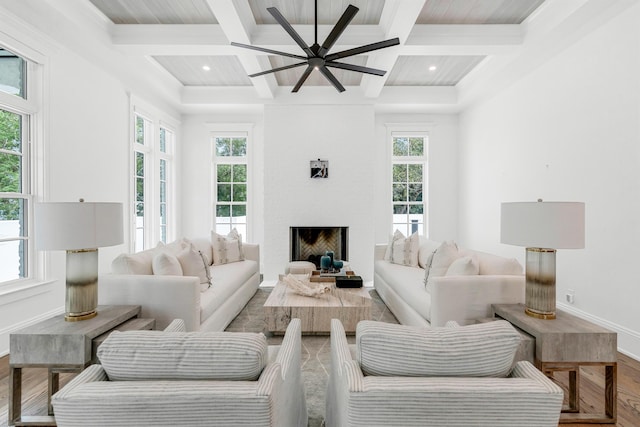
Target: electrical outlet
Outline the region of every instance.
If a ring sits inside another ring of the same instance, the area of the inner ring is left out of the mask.
[[[574,304],[575,300],[575,291],[571,289],[568,289],[566,295],[566,301],[570,304]]]

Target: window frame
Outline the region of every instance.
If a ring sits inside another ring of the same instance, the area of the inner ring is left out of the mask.
[[[217,187],[217,168],[218,164],[246,164],[246,200],[245,204],[246,208],[246,233],[241,233],[245,241],[251,241],[254,226],[253,209],[253,191],[254,193],[253,176],[253,124],[249,123],[237,123],[235,124],[208,124],[207,127],[209,131],[209,144],[211,152],[211,196],[210,219],[211,229],[217,231],[217,220],[216,205],[218,204]],[[216,138],[227,138],[242,137],[246,138],[246,154],[244,157],[232,156],[225,156],[221,157],[216,155]],[[229,228],[234,229],[232,221]],[[224,159],[224,162],[219,162],[218,159]]]
[[[177,172],[176,150],[178,142],[177,122],[165,114],[147,105],[143,101],[132,96],[131,123],[131,159],[130,178],[131,182],[130,213],[130,245],[134,251],[150,249],[163,240],[161,218],[161,180],[160,167],[161,161],[165,161],[167,166],[166,175],[166,232],[164,243],[168,243],[176,239],[177,213],[175,193]],[[144,195],[144,220],[142,243],[137,236],[137,153],[144,154],[144,183],[143,187]],[[145,131],[145,145],[137,142],[137,117],[146,120]],[[161,128],[172,135],[171,141],[166,146],[168,152],[162,153],[160,144]]]
[[[26,242],[24,276],[0,282],[0,289],[6,289],[8,293],[14,290],[19,290],[32,283],[44,283],[46,255],[35,250],[34,237],[34,221],[33,208],[36,201],[44,199],[45,186],[44,179],[46,172],[44,136],[44,119],[46,112],[43,101],[45,96],[44,89],[46,57],[14,39],[6,38],[0,32],[0,47],[11,52],[25,61],[23,68],[25,83],[23,88],[25,97],[0,91],[0,109],[22,116],[21,143],[21,189],[19,193],[4,192],[0,194],[1,198],[18,198],[25,201],[24,213],[25,231],[23,236],[3,238],[1,242],[20,240]],[[7,153],[17,153],[6,149]]]
[[[386,181],[387,184],[388,222],[392,234],[396,230],[401,223],[394,222],[394,207],[397,203],[393,199],[393,188],[394,178],[393,173],[394,165],[399,164],[418,164],[422,165],[422,200],[421,204],[423,208],[422,217],[422,232],[418,234],[429,237],[428,215],[429,199],[428,182],[429,170],[429,149],[431,134],[428,127],[424,125],[401,124],[393,125],[388,124],[386,142],[388,156],[388,177]],[[421,156],[395,156],[393,151],[394,141],[396,137],[419,138],[424,138],[423,153]],[[409,221],[409,213],[407,213],[407,222],[403,222],[402,225],[406,225],[402,231],[406,236],[412,234],[411,224]],[[407,200],[407,204],[416,205],[420,203],[409,203]]]

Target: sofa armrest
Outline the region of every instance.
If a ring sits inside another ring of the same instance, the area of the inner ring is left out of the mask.
[[[445,326],[446,322],[452,320],[462,325],[472,324],[476,319],[491,317],[491,304],[510,304],[523,303],[525,299],[525,277],[521,275],[473,275],[469,276],[446,276],[429,278],[432,284],[431,293],[431,327]]]
[[[376,244],[374,248],[374,262],[378,260],[383,260],[388,245],[386,244]]]
[[[75,391],[79,387],[85,384],[102,381],[108,381],[107,375],[101,364],[95,364],[90,366],[75,377],[52,397],[52,402],[55,406],[55,400],[60,399],[64,400],[67,396]]]
[[[260,262],[260,256],[259,245],[257,244],[247,243],[243,243],[242,246],[245,258],[245,259],[252,260],[258,262],[258,265]]]
[[[512,378],[522,378],[529,379],[536,382],[551,394],[557,394],[563,397],[563,390],[555,383],[539,370],[533,366],[529,361],[518,361],[514,366],[509,376]]]
[[[175,319],[183,319],[187,331],[198,331],[200,326],[200,300],[201,296],[199,278],[192,276],[163,276],[106,274],[99,277],[99,304],[116,305],[129,304],[141,306],[141,316],[156,319],[156,329],[161,330],[168,326]]]

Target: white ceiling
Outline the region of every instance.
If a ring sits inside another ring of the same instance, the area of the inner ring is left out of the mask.
[[[159,78],[178,88],[180,109],[221,105],[262,105],[272,103],[366,103],[381,106],[420,106],[431,111],[459,111],[461,106],[514,81],[604,20],[610,14],[627,7],[629,0],[452,0],[318,0],[318,41],[322,42],[350,3],[360,10],[330,52],[336,52],[396,37],[400,39],[400,45],[340,60],[341,61],[388,71],[381,77],[337,69],[330,69],[347,90],[340,94],[315,70],[297,94],[290,91],[306,67],[300,67],[252,78],[247,75],[294,63],[295,59],[232,46],[230,41],[306,56],[268,12],[267,7],[276,7],[310,46],[314,41],[314,0],[85,0],[84,4],[103,20],[111,46],[139,66],[146,62]],[[79,7],[57,3],[56,8],[68,15]]]

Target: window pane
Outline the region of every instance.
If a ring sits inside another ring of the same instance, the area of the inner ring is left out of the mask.
[[[139,221],[140,220],[144,218],[144,203],[136,203],[136,215]]]
[[[136,181],[136,201],[140,202],[144,202],[144,178],[137,178]]]
[[[21,168],[21,156],[13,154],[4,153],[0,153],[0,192],[19,193],[22,191]]]
[[[166,225],[167,223],[167,208],[165,203],[164,203],[160,205],[160,222],[162,225]]]
[[[409,151],[409,143],[408,138],[398,137],[397,137],[393,139],[393,155],[396,156],[407,156]]]
[[[232,205],[233,216],[234,218],[241,217],[246,217],[246,205],[234,205],[233,207]]]
[[[247,167],[244,163],[239,165],[233,165],[233,181],[236,182],[245,182],[247,181],[246,177],[247,173]]]
[[[216,231],[218,234],[222,234],[224,235],[228,234],[231,230],[231,225],[227,223],[228,224],[221,223],[217,223],[216,226]]]
[[[406,201],[407,199],[407,185],[405,184],[395,184],[394,182],[393,187],[393,200],[394,202],[399,201]]]
[[[395,215],[400,214],[406,214],[408,211],[408,205],[402,204],[394,204],[393,207],[393,212]]]
[[[136,116],[136,143],[144,145],[145,143],[145,126],[144,122],[145,122],[143,118],[139,116]]]
[[[219,138],[215,138],[216,150],[216,155],[219,156],[230,156],[231,154],[231,142],[230,138],[221,138],[217,137]]]
[[[218,165],[217,170],[217,182],[231,182],[231,165],[223,164],[225,165]]]
[[[423,181],[423,165],[419,164],[410,164],[412,165],[408,165],[408,176],[409,182],[422,183]]]
[[[166,172],[167,164],[166,160],[161,159],[160,162],[160,178],[161,180],[165,180],[167,179]]]
[[[2,227],[0,230],[0,237],[6,238],[11,237],[26,236],[26,230],[24,230],[25,208],[25,200],[20,198],[0,198],[0,223]]]
[[[217,189],[217,200],[220,201],[231,201],[231,185],[229,184],[218,184]]]
[[[160,150],[161,152],[166,153],[166,131],[165,129],[161,127],[160,130],[159,140]]]
[[[230,217],[231,213],[231,206],[229,205],[216,205],[216,217]]]
[[[418,214],[422,215],[424,211],[424,206],[421,204],[413,204],[409,206],[409,213],[412,214]]]
[[[139,152],[136,152],[136,174],[139,178],[144,176],[144,154]]]
[[[165,203],[166,201],[166,182],[162,181],[160,183],[160,201],[161,203]]]
[[[235,156],[246,156],[246,142],[247,142],[246,138],[233,138],[232,141],[232,155]]]
[[[393,182],[406,182],[407,176],[407,166],[409,165],[403,164],[394,164],[393,167]]]
[[[408,188],[409,190],[408,196],[408,200],[411,202],[417,202],[422,201],[422,184],[409,184]]]
[[[246,194],[246,184],[234,184],[233,187],[233,201],[238,202],[245,202],[247,201]]]
[[[418,138],[409,138],[409,155],[412,156],[423,156],[424,152],[424,138],[420,137]]]
[[[22,136],[21,138],[22,130],[22,116],[11,112],[0,109],[0,149],[11,151],[20,152],[22,151]]]
[[[167,229],[166,225],[162,225],[160,228],[160,240],[164,243],[168,242],[167,241]]]
[[[26,248],[26,243],[22,240],[14,240],[10,241],[0,242],[0,258],[2,266],[0,269],[0,282],[19,279],[26,277],[25,273],[27,270],[25,253],[27,253]],[[0,221],[0,233],[4,234],[4,228],[6,224]]]
[[[247,235],[247,228],[246,224],[232,224],[233,228],[236,228],[237,231],[240,235],[245,236]]]
[[[0,48],[0,91],[1,91],[24,98],[26,98],[25,90],[26,70],[26,61],[12,53],[4,49]]]

